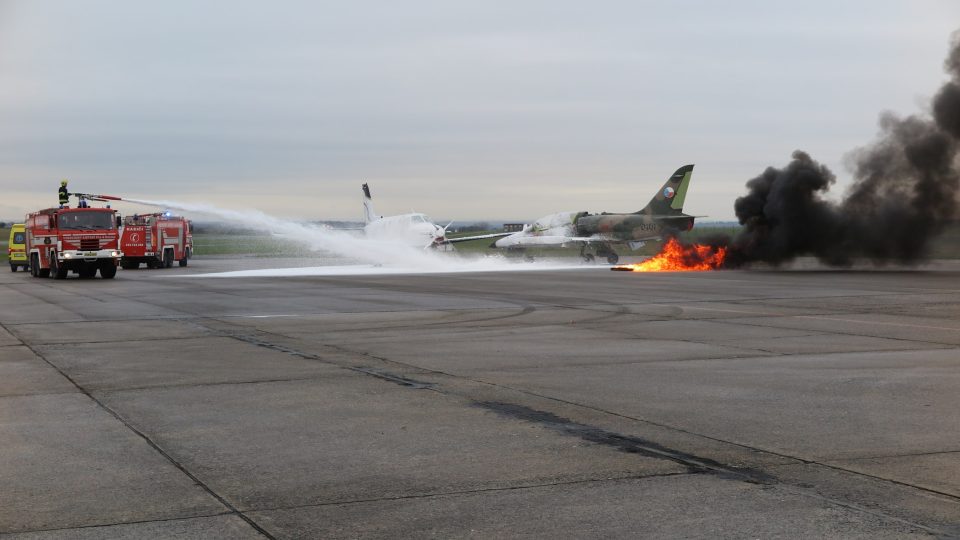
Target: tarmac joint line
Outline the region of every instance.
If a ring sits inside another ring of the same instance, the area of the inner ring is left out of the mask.
[[[273,540],[275,537],[230,502],[183,465],[144,432],[134,426],[126,419],[116,411],[108,406],[56,365],[45,357],[41,352],[32,347],[28,346],[34,353],[38,357],[49,365],[73,385],[84,395],[104,411],[141,439],[175,468],[185,475],[196,485],[227,509],[229,515],[234,515],[240,518],[259,534],[268,539]],[[183,516],[187,518],[196,516]]]

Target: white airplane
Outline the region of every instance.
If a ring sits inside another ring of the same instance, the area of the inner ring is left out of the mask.
[[[364,197],[363,201],[365,224],[363,231],[367,237],[372,239],[400,243],[415,247],[436,249],[443,251],[452,251],[454,243],[483,239],[503,237],[510,233],[497,233],[465,237],[451,238],[446,238],[446,232],[452,222],[445,227],[441,227],[432,221],[427,215],[420,213],[413,213],[390,216],[378,216],[373,208],[372,199],[368,185],[365,182],[362,186]]]

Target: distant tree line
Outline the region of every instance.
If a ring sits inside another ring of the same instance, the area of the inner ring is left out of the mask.
[[[493,230],[493,226],[489,222],[483,221],[471,224],[453,227],[454,232],[479,232]]]

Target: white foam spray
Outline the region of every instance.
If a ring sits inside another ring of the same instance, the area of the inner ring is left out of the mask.
[[[370,239],[349,231],[331,229],[322,225],[303,223],[274,217],[257,210],[229,210],[205,204],[131,199],[123,199],[128,202],[211,216],[241,226],[265,231],[282,238],[298,242],[313,250],[335,254],[355,262],[365,262],[370,264],[329,267],[267,269],[205,274],[209,277],[297,276],[314,275],[351,275],[505,271],[510,270],[535,270],[583,268],[583,265],[562,264],[542,262],[532,263],[520,263],[498,256],[467,257],[409,246],[401,243]],[[193,273],[192,277],[205,276]]]

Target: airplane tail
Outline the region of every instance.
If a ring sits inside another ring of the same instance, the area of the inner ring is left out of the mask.
[[[694,164],[681,166],[663,185],[651,200],[646,207],[636,213],[641,213],[661,216],[682,214],[683,205],[692,174]]]
[[[364,197],[363,202],[365,223],[369,223],[380,218],[375,212],[372,205],[372,199],[368,185],[365,182],[362,186]]]

